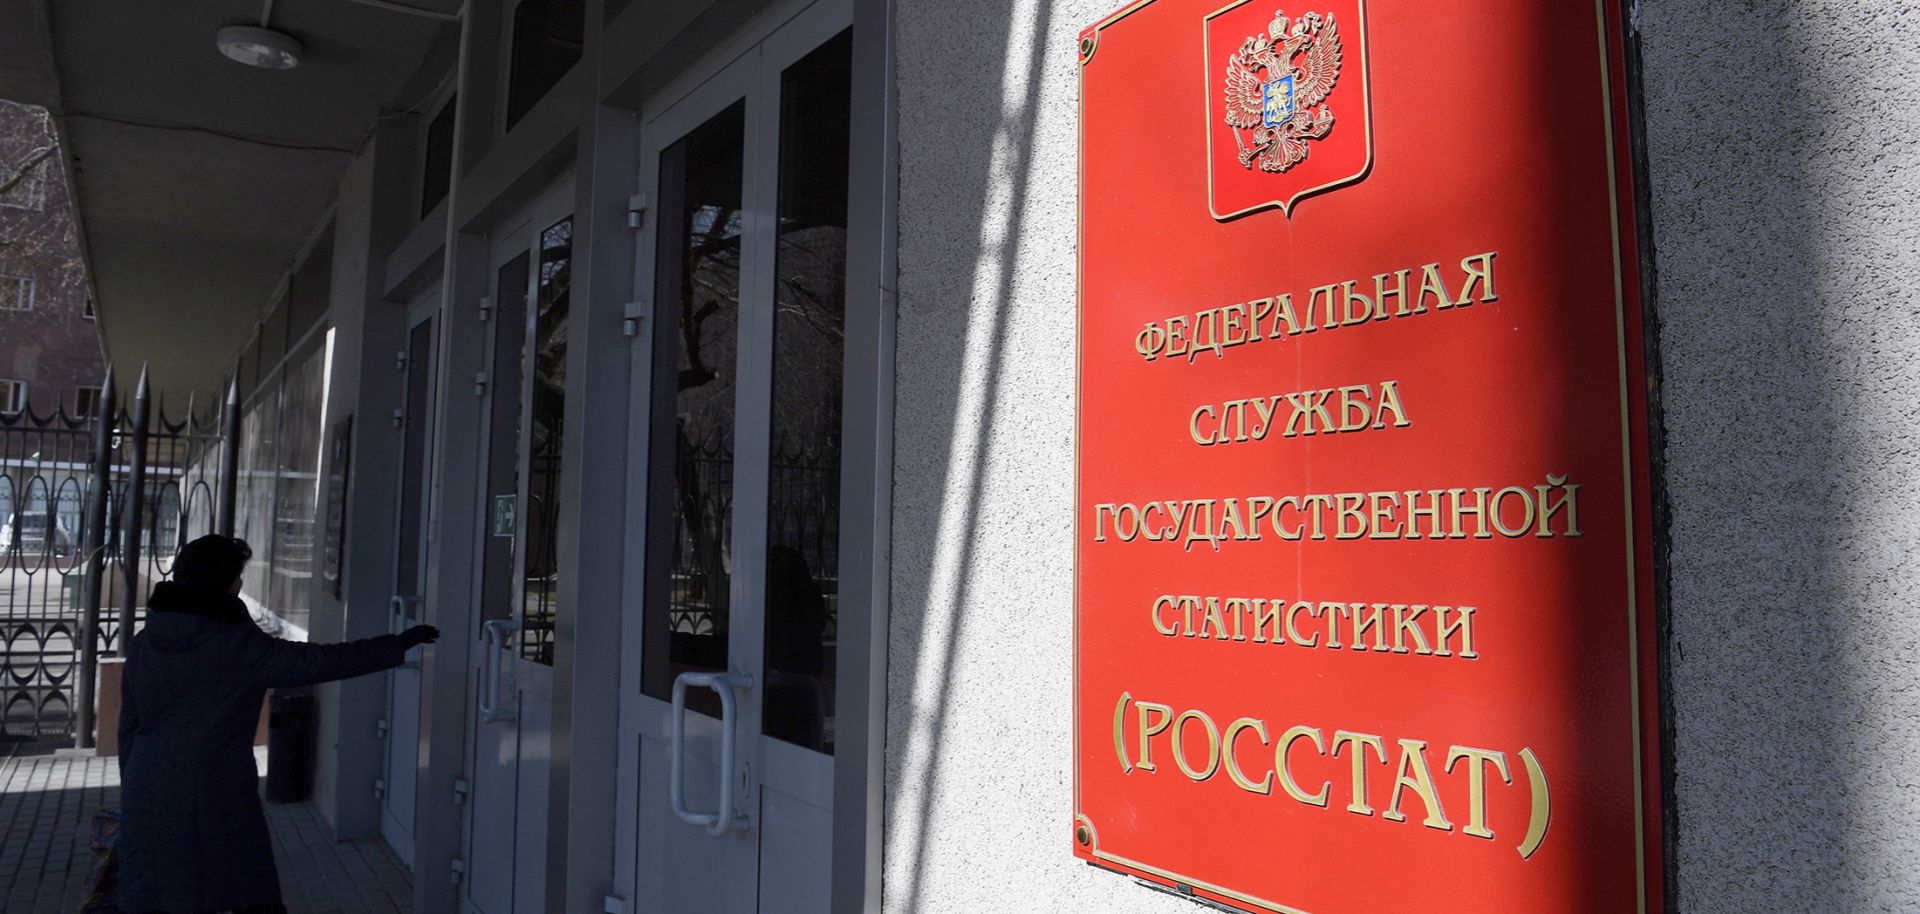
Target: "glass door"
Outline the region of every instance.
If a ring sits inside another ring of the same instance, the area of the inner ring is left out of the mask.
[[[436,285],[417,298],[409,308],[406,347],[399,361],[404,399],[398,420],[401,426],[399,494],[395,520],[396,538],[395,581],[389,607],[390,633],[398,633],[420,622],[420,595],[424,592],[427,531],[427,487],[429,483],[436,345],[435,330],[441,290]],[[382,835],[400,858],[411,866],[413,845],[421,700],[420,661],[411,660],[389,673],[388,712],[382,724],[386,755],[382,785]]]
[[[629,792],[634,909],[698,912],[825,912],[829,903],[839,546],[851,41],[844,12],[819,5],[801,13],[643,123],[643,180],[657,201],[643,230],[641,288],[649,293],[651,325],[637,343],[630,525],[628,656],[640,661],[626,676],[622,719],[638,760]]]
[[[562,610],[556,558],[572,252],[571,182],[566,182],[495,237],[493,293],[485,315],[490,324],[488,370],[476,383],[486,400],[485,438],[480,442],[482,515],[488,519],[480,531],[478,581],[480,605],[473,672],[475,688],[467,846],[466,909],[487,914],[544,910],[554,622]]]

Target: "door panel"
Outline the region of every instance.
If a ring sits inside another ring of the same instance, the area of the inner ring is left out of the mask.
[[[518,588],[517,533],[522,514],[518,504],[520,471],[516,457],[520,436],[528,296],[532,253],[523,250],[496,269],[493,323],[489,370],[488,437],[484,452],[487,456],[483,498],[489,519],[483,544],[480,616],[485,620],[511,618]],[[508,530],[495,529],[502,501],[510,517]]]
[[[684,673],[741,671],[742,623],[751,627],[759,609],[743,600],[735,480],[741,354],[751,341],[743,339],[741,301],[750,294],[753,214],[748,211],[748,99],[754,72],[752,58],[729,68],[672,111],[648,124],[647,166],[658,175],[659,202],[646,256],[655,315],[645,385],[638,393],[641,452],[647,455],[637,483],[651,509],[634,514],[628,535],[645,542],[643,573],[629,580],[628,591],[642,594],[637,627],[642,657],[637,692],[626,705],[639,746],[637,820],[638,909],[744,914],[757,906],[757,835],[750,830],[714,835],[681,819],[671,808],[672,726],[669,698],[676,678]],[[719,770],[721,741],[731,735],[743,749],[753,729],[722,730],[719,696],[708,689],[688,689],[682,761],[684,800],[693,811],[717,811],[721,779],[755,767],[752,758],[739,758],[734,773]],[[750,689],[737,709],[743,718],[758,711]]]
[[[734,913],[827,911],[830,897],[837,596],[840,558],[840,468],[846,279],[850,58],[845,9],[822,3],[767,31],[693,88],[651,109],[642,126],[642,183],[658,201],[643,232],[636,281],[654,317],[637,350],[631,453],[645,456],[631,478],[629,630],[639,669],[623,676],[623,728],[639,749],[623,786],[634,909]],[[674,745],[671,701],[676,681],[716,672],[739,680],[735,714],[723,722],[717,693],[688,686],[683,744]],[[720,779],[733,786],[734,806],[720,812],[733,827],[700,821],[719,806]],[[684,808],[674,810],[671,772],[678,752]],[[723,771],[721,746],[732,741],[733,764]]]
[[[835,687],[838,673],[837,628],[841,514],[840,483],[843,428],[851,32],[835,17],[816,15],[798,19],[764,44],[760,92],[768,102],[772,153],[760,159],[770,176],[772,254],[767,285],[768,381],[764,389],[766,458],[756,471],[761,482],[760,543],[764,543],[761,671],[766,684],[759,742],[761,797],[760,912],[827,911],[830,900]]]
[[[414,813],[416,800],[418,739],[420,719],[420,674],[418,668],[401,667],[390,673],[386,776],[387,789],[383,802],[382,834],[399,858],[411,868],[412,862]]]
[[[851,32],[842,32],[776,76],[780,107],[775,259],[772,289],[774,311],[767,528],[765,735],[830,755],[832,751],[840,498],[840,460],[846,288],[847,177]]]
[[[479,648],[474,654],[475,705],[472,710],[467,892],[468,910],[485,914],[513,914],[516,891],[516,854],[521,823],[519,815],[521,724],[517,668],[511,664],[511,630],[520,591],[522,520],[520,449],[524,439],[525,365],[532,254],[527,249],[524,230],[507,233],[520,242],[498,246],[489,345],[486,426],[480,456],[484,463],[482,503],[487,522],[480,551]]]
[[[469,843],[468,909],[483,914],[544,911],[547,821],[547,787],[551,766],[551,676],[515,674],[506,687],[515,698],[502,709],[511,709],[512,719],[487,721],[476,714],[471,806],[475,810]]]
[[[497,235],[491,366],[487,379],[488,427],[483,444],[484,486],[479,495],[489,518],[482,550],[480,647],[474,658],[476,707],[472,727],[472,795],[468,809],[467,909],[482,914],[527,914],[545,909],[552,710],[552,631],[560,612],[557,541],[571,265],[571,183],[565,182]]]
[[[475,811],[467,858],[469,863],[466,881],[469,909],[484,914],[508,914],[514,910],[515,876],[514,860],[517,830],[519,729],[515,721],[490,722],[479,719],[476,709],[474,760],[468,804]],[[476,683],[484,690],[486,683]]]
[[[685,912],[689,914],[725,914],[754,910],[758,889],[753,879],[730,878],[732,873],[753,872],[757,848],[751,837],[737,832],[717,839],[677,818],[668,806],[670,762],[665,739],[644,738],[640,739],[639,882],[634,911]],[[719,791],[717,767],[708,760],[689,756],[685,761],[685,792],[692,802],[710,808]]]
[[[411,322],[407,338],[399,467],[399,490],[396,508],[396,562],[394,598],[389,605],[390,632],[398,633],[419,622],[419,594],[423,591],[426,541],[426,511],[435,370],[436,322],[431,309],[437,306],[440,291],[436,288],[424,293],[412,306],[417,319]],[[382,803],[382,835],[400,858],[411,867],[416,799],[421,682],[417,660],[389,672],[385,775],[386,788]]]
[[[782,914],[828,914],[830,890],[832,813],[829,806],[793,797],[770,787],[762,792],[760,879],[764,900],[760,910]]]
[[[520,621],[516,653],[529,673],[550,668],[553,661],[552,639],[555,617],[561,612],[557,555],[569,323],[573,227],[572,218],[536,214],[537,269],[533,278],[533,314],[529,322],[530,338],[529,369],[523,396],[526,415],[523,434],[524,487],[522,495],[524,526],[520,541],[523,548],[522,592],[517,611]],[[570,193],[561,202],[571,204]]]
[[[655,336],[649,488],[653,503],[672,507],[655,512],[650,526],[646,610],[643,619],[643,690],[655,699],[668,700],[675,677],[688,671],[724,672],[730,664],[733,588],[730,546],[733,535],[734,469],[741,257],[746,215],[743,211],[745,101],[736,101],[661,152],[660,256],[654,295],[659,319]],[[717,714],[717,700],[708,692],[688,696],[691,705],[709,715]]]
[[[550,674],[535,673],[521,676],[519,702],[521,712],[518,736],[515,804],[514,911],[519,912],[540,912],[545,910],[546,840],[548,832],[548,782],[551,766],[552,691]]]

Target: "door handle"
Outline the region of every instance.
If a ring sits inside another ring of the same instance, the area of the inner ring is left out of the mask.
[[[736,690],[743,692],[752,688],[753,676],[743,673],[690,673],[680,674],[675,680],[672,692],[670,759],[670,794],[672,809],[676,816],[688,824],[704,827],[711,836],[720,837],[733,830],[746,830],[750,825],[751,817],[734,811],[737,702]],[[686,691],[689,686],[713,689],[719,695],[722,707],[720,743],[720,785],[718,807],[713,813],[695,812],[688,809],[684,794],[684,775]]]
[[[393,615],[409,619],[413,618],[412,608],[418,605],[419,597],[410,595],[394,595],[390,600],[390,608]]]
[[[413,609],[418,606],[419,596],[396,594],[390,598],[391,615],[410,622],[414,617]],[[418,670],[422,667],[419,660],[408,660],[401,663],[401,668]],[[390,626],[390,630],[398,626]]]
[[[509,634],[519,628],[518,621],[511,619],[487,620],[483,625],[483,636],[482,685],[479,697],[480,712],[483,722],[501,722],[515,719],[515,710],[511,704],[502,702],[500,665]]]

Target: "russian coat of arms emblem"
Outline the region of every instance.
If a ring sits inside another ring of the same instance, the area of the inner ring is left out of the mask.
[[[1304,161],[1310,153],[1310,142],[1325,139],[1333,130],[1335,115],[1325,103],[1339,80],[1342,62],[1339,29],[1333,14],[1307,13],[1292,21],[1280,10],[1264,32],[1247,38],[1227,60],[1225,86],[1225,120],[1234,130],[1240,165],[1268,172],[1285,172]]]
[[[1204,17],[1202,43],[1205,65],[1208,204],[1215,219],[1228,220],[1273,207],[1292,218],[1294,206],[1302,199],[1362,182],[1372,167],[1373,135],[1366,0],[1279,0],[1290,8],[1276,11],[1272,0],[1225,0],[1227,4]],[[1293,3],[1312,3],[1311,9],[1291,9]]]

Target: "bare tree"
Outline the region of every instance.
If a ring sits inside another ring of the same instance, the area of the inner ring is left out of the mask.
[[[104,370],[97,324],[91,320],[89,284],[56,123],[47,109],[0,99],[0,376],[27,383],[30,409],[45,415],[60,409],[83,410],[80,391],[97,385]]]
[[[28,191],[42,199],[65,196],[53,193],[53,184],[60,177],[58,136],[51,114],[44,108],[0,99],[0,200],[19,199]],[[8,251],[15,256],[34,256],[77,250],[72,221],[65,213],[56,213],[53,218],[17,218],[0,221],[0,248],[32,247],[29,251]]]

